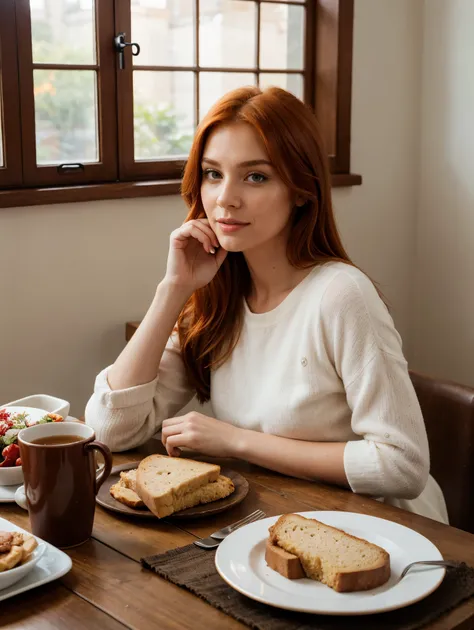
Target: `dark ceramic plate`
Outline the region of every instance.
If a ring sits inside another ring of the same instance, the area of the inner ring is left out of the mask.
[[[227,468],[221,468],[221,474],[231,479],[234,484],[235,489],[233,493],[227,497],[205,504],[200,505],[177,512],[165,518],[180,519],[195,518],[213,515],[226,510],[240,503],[246,496],[249,490],[249,485],[247,480],[237,472]],[[135,509],[125,505],[113,498],[110,493],[110,487],[120,480],[120,472],[123,471],[137,468],[138,462],[113,467],[110,475],[105,481],[101,487],[96,498],[97,503],[106,509],[129,516],[134,516],[142,518],[158,518],[147,509]]]

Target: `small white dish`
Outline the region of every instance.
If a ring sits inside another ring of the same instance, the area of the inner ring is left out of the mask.
[[[415,560],[443,560],[442,555],[432,542],[415,531],[391,521],[362,514],[332,511],[300,512],[302,516],[315,519],[381,546],[390,554],[391,576],[387,583],[375,589],[359,592],[339,593],[319,582],[307,578],[290,580],[268,567],[265,561],[265,548],[269,533],[268,529],[279,517],[267,518],[242,527],[231,534],[219,545],[215,558],[216,569],[223,579],[236,590],[252,599],[275,607],[308,613],[332,615],[363,615],[384,612],[404,607],[419,601],[434,591],[444,579],[445,567],[414,568],[402,581],[397,581],[404,567]]]
[[[0,486],[0,503],[8,503],[16,501],[15,496],[18,488],[23,486]]]
[[[0,408],[15,406],[21,406],[39,409],[46,413],[55,413],[61,415],[65,420],[68,415],[70,410],[70,403],[67,401],[50,395],[42,394],[35,394],[1,405]]]
[[[25,510],[28,510],[26,495],[24,485],[20,485],[16,490],[14,494],[13,500],[15,501],[18,506]]]
[[[33,566],[29,567],[30,570],[16,582],[0,590],[0,601],[49,582],[59,578],[66,574],[72,568],[72,561],[68,555],[55,547],[39,538],[36,538],[39,544],[38,549],[44,544],[44,551],[41,551],[42,555]],[[0,518],[0,530],[7,531],[17,531],[27,534],[30,533],[15,525],[6,519]],[[10,571],[7,571],[0,575],[4,575]]]
[[[13,585],[27,575],[35,567],[46,551],[46,543],[43,542],[38,544],[37,548],[32,552],[30,558],[25,563],[11,569],[0,572],[0,591]]]

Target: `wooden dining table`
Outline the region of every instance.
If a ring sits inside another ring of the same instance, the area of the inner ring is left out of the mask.
[[[117,630],[128,628],[139,630],[239,630],[245,626],[189,592],[161,578],[153,572],[142,567],[140,558],[183,546],[243,517],[259,507],[268,517],[288,512],[316,510],[340,510],[366,514],[387,519],[411,528],[431,540],[446,559],[463,561],[474,567],[474,535],[469,533],[344,490],[313,482],[288,477],[242,461],[205,458],[239,472],[249,481],[249,493],[240,504],[212,517],[190,520],[155,520],[123,516],[97,506],[92,537],[85,543],[66,552],[72,560],[72,569],[64,577],[6,600],[0,604],[0,626],[25,630],[45,630],[63,628],[70,630],[88,629]],[[425,627],[431,630],[472,630],[474,626],[474,597]],[[160,441],[153,439],[138,449],[114,455],[114,465],[138,461],[150,453],[164,451]],[[15,504],[1,504],[0,516],[25,529],[30,530],[28,513]]]

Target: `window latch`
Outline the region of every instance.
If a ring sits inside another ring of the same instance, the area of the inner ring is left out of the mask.
[[[57,167],[57,172],[60,174],[64,174],[73,173],[81,171],[81,172],[84,171],[84,165],[81,163],[64,163],[58,166]]]
[[[126,47],[130,46],[132,49],[132,55],[137,57],[140,53],[140,47],[138,43],[125,42],[125,35],[126,35],[123,31],[114,37],[114,47],[119,56],[119,66],[120,70],[125,69],[125,62],[124,51]]]

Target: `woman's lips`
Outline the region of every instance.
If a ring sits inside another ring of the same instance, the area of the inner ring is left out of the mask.
[[[226,234],[235,232],[239,230],[248,226],[249,225],[244,223],[238,224],[230,224],[226,223],[218,222],[219,228],[220,228],[222,232]]]

